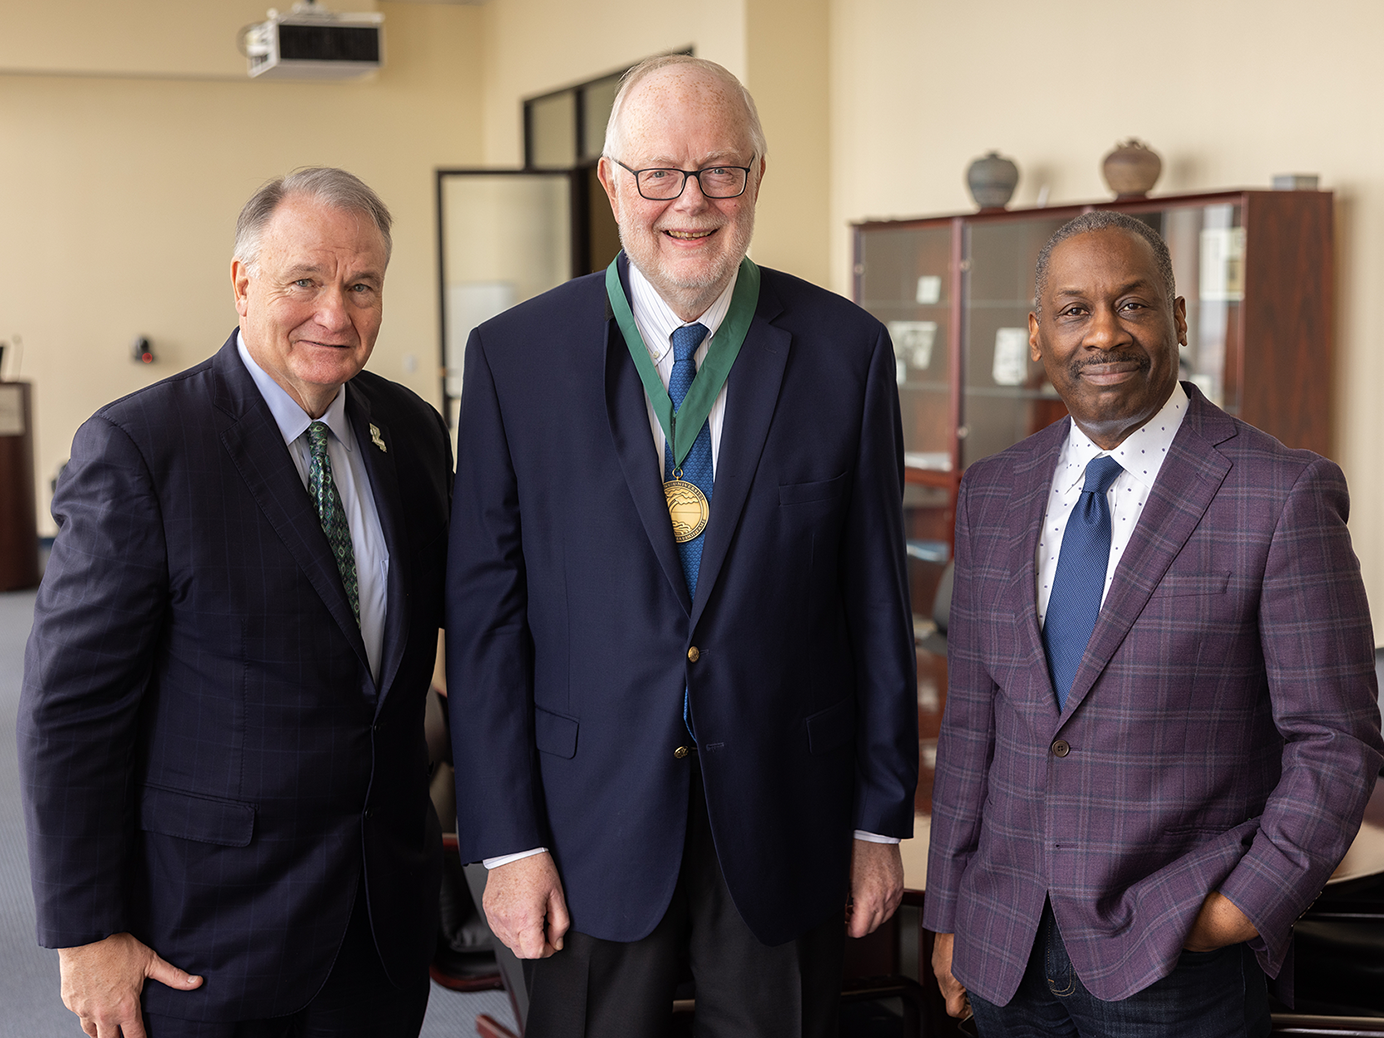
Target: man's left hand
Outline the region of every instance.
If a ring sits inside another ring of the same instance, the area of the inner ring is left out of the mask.
[[[1257,929],[1244,913],[1228,898],[1218,891],[1212,891],[1205,899],[1201,908],[1183,945],[1184,950],[1196,952],[1206,952],[1253,939],[1259,935]]]
[[[903,869],[899,845],[895,843],[879,843],[854,839],[851,866],[850,901],[847,906],[847,932],[850,937],[861,938],[872,932],[891,917],[901,902],[903,890]]]

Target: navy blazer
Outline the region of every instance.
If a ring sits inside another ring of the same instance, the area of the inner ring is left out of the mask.
[[[645,937],[663,916],[679,874],[688,807],[690,762],[674,752],[689,740],[683,719],[684,688],[689,690],[712,831],[729,890],[747,925],[767,944],[789,940],[845,904],[853,828],[902,837],[911,834],[917,769],[916,678],[901,515],[902,449],[893,350],[883,326],[845,299],[766,268],[755,317],[729,378],[726,412],[696,597],[690,600],[676,551],[642,385],[607,303],[602,274],[571,281],[478,327],[467,346],[448,580],[448,672],[463,861],[545,846],[553,850],[576,931],[623,942]]]
[[[924,923],[932,930],[956,933],[953,972],[967,987],[993,1003],[1008,1003],[1024,973],[1046,897],[1050,900],[1072,963],[1087,988],[1102,1000],[1124,999],[1171,972],[1205,896],[1219,889],[1247,915],[1261,935],[1250,943],[1264,972],[1276,977],[1287,961],[1292,923],[1319,892],[1356,832],[1382,760],[1369,608],[1346,526],[1349,498],[1338,466],[1308,451],[1291,449],[1216,407],[1187,382],[1189,405],[1113,579],[1064,708],[1059,712],[1037,623],[1035,561],[1039,533],[1068,419],[968,468],[957,507],[956,566],[948,644],[949,688],[938,751]]]
[[[170,1016],[224,1020],[277,1016],[301,1008],[319,988],[331,966],[364,874],[374,937],[392,978],[411,981],[425,968],[433,947],[440,861],[436,820],[430,805],[422,719],[440,622],[451,465],[447,433],[435,410],[407,390],[365,371],[350,382],[346,409],[365,460],[390,559],[381,679],[376,687],[326,537],[273,417],[238,355],[234,333],[212,359],[100,409],[78,432],[52,504],[59,531],[37,601],[17,726],[40,944],[76,946],[125,930],[206,983],[191,993],[147,983],[145,1007]]]

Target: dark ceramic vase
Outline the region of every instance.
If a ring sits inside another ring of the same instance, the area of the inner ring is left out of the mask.
[[[970,192],[977,205],[982,209],[1003,208],[1012,196],[1019,178],[1019,170],[1014,162],[993,151],[972,162],[967,171],[967,181]]]

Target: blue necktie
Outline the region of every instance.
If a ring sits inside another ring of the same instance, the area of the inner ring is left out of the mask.
[[[680,327],[673,332],[674,363],[669,382],[669,393],[675,409],[680,407],[695,378],[696,364],[693,355],[708,333],[708,329],[699,323]],[[713,483],[713,473],[709,420],[704,423],[682,465],[681,478],[697,486],[710,502]],[[690,599],[695,597],[696,588],[705,535],[705,530],[696,537],[677,546]],[[675,479],[677,471],[670,442],[665,441],[665,482]],[[684,689],[684,722],[690,736],[696,741],[690,714],[690,690]]]
[[[669,384],[669,393],[675,408],[679,408],[692,384],[697,370],[693,355],[708,333],[708,328],[698,323],[677,328],[672,334],[674,361]],[[710,502],[712,496],[713,474],[709,419],[702,426],[692,447],[682,463],[681,478],[697,486]],[[704,540],[704,533],[677,546],[690,598],[695,598],[697,581]],[[671,443],[665,443],[665,482],[675,479],[676,470]]]
[[[1104,456],[1091,460],[1086,469],[1083,490],[1070,516],[1063,536],[1043,631],[1043,641],[1059,709],[1063,709],[1069,692],[1099,614],[1108,566],[1111,540],[1111,518],[1106,493],[1123,469],[1113,457]]]

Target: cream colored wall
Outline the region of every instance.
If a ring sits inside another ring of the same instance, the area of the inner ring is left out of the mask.
[[[47,0],[43,2],[5,3],[3,32],[0,36],[0,70],[95,75],[176,76],[182,78],[244,78],[245,62],[234,46],[238,28],[265,19],[266,0]],[[351,0],[352,11],[377,11],[375,0]]]
[[[350,169],[379,191],[396,216],[395,248],[386,286],[384,325],[369,367],[439,402],[434,168],[481,163],[481,8],[384,3],[387,67],[370,79],[343,83],[249,81],[233,44],[235,27],[264,16],[265,0],[249,4],[219,0],[93,0],[27,5],[32,47],[15,46],[8,24],[0,61],[0,340],[19,334],[24,342],[21,376],[35,383],[36,466],[41,532],[51,533],[48,482],[67,453],[76,427],[101,404],[209,357],[235,325],[228,271],[234,221],[240,206],[264,180],[300,165],[329,163]],[[147,24],[149,11],[171,18],[173,8],[198,12],[174,34],[190,57],[179,67],[151,58],[145,75],[101,63],[87,30],[116,34],[104,50],[141,52],[116,27]],[[138,334],[151,338],[159,361],[147,368],[130,360],[129,347]],[[82,21],[93,9],[122,7],[131,17]],[[44,74],[11,74],[19,54]],[[69,51],[52,44],[54,36],[74,41]],[[34,21],[37,10],[52,11],[50,22]]]
[[[575,3],[570,0],[491,0],[483,7],[485,22],[485,162],[493,166],[518,167],[523,160],[522,107],[523,99],[599,77],[653,55],[694,47],[696,55],[719,62],[741,77],[745,71],[745,0],[706,0],[650,6],[629,0],[602,0],[598,3]]]
[[[830,278],[831,226],[819,215],[829,212],[831,163],[830,82],[828,75],[830,10],[829,0],[746,0],[747,56],[744,81],[754,96],[769,142],[769,165],[759,203],[753,253],[755,261],[825,285]]]
[[[1384,68],[1376,51],[1384,33],[1384,7],[1375,0],[1319,0],[1309,11],[1285,0],[1162,0],[1156,5],[1076,0],[1036,6],[1027,0],[991,0],[967,5],[940,0],[832,0],[833,203],[831,207],[832,286],[845,293],[850,287],[850,220],[964,211],[972,207],[963,179],[968,162],[993,148],[1016,160],[1022,173],[1014,205],[1033,205],[1043,184],[1052,203],[1110,198],[1099,173],[1100,159],[1119,139],[1138,135],[1161,153],[1165,168],[1154,194],[1234,187],[1268,187],[1273,173],[1316,172],[1337,198],[1337,325],[1335,455],[1346,471],[1354,499],[1350,527],[1372,601],[1384,603],[1384,468],[1378,460],[1384,437],[1384,339],[1380,339],[1378,298],[1384,283],[1384,142],[1379,113],[1384,100]],[[1376,638],[1384,644],[1384,623],[1377,623]]]

